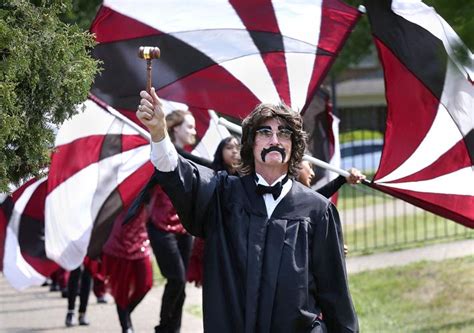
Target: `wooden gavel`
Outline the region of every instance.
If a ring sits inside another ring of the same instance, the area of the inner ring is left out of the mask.
[[[158,47],[142,46],[140,48],[139,46],[138,56],[143,59],[147,60],[147,77],[146,90],[149,94],[150,93],[152,81],[151,79],[152,69],[152,59],[156,59],[160,58],[161,51]]]

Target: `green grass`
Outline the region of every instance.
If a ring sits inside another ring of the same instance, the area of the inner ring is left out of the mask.
[[[160,286],[164,285],[166,281],[164,277],[162,276],[156,261],[155,257],[152,254],[152,261],[153,275],[154,287]],[[184,311],[185,311],[190,314],[199,318],[202,318],[202,306],[196,305],[187,305],[185,302],[185,306]],[[192,285],[188,283],[187,286],[189,287]]]
[[[458,259],[446,260],[439,262],[422,262],[398,268],[391,268],[354,274],[349,276],[350,287],[360,324],[360,331],[366,333],[381,333],[402,332],[425,333],[441,333],[474,332],[474,256]]]
[[[338,192],[338,198],[337,207],[339,211],[349,210],[354,208],[367,206],[379,204],[388,202],[392,202],[396,199],[381,192],[364,185],[356,185],[344,184]],[[369,180],[373,175],[366,175]]]
[[[405,215],[375,220],[370,222],[344,226],[344,240],[349,249],[349,255],[356,255],[372,253],[376,252],[397,250],[423,246],[448,240],[474,238],[474,230],[465,227],[450,221],[428,213],[417,213],[419,214]]]
[[[338,202],[337,206],[343,223],[345,243],[349,246],[349,255],[356,255],[418,247],[439,242],[459,239],[474,238],[474,231],[454,222],[425,211],[421,213],[417,212],[410,206],[397,206],[397,217],[385,216],[385,210],[393,210],[395,205],[399,200],[366,186],[356,185],[357,186],[344,185],[339,191]],[[355,208],[363,209],[366,213],[357,218],[353,214]],[[356,224],[350,225],[344,221],[355,220]],[[376,210],[375,205],[380,205]]]
[[[474,332],[474,256],[462,258],[446,260],[439,262],[421,262],[401,267],[376,270],[349,275],[350,288],[360,325],[360,333],[451,333]],[[195,305],[185,306],[185,311],[197,317],[202,318],[202,307]]]
[[[341,133],[340,132],[339,139],[340,143],[350,142],[353,141],[357,140],[376,139],[383,139],[383,133],[378,131],[362,130],[357,130],[349,132]]]
[[[184,311],[185,311],[190,314],[196,317],[201,318],[203,317],[202,308],[202,306],[196,305],[185,305],[185,307]]]

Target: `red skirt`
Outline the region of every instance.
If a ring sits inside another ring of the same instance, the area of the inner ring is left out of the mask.
[[[139,259],[133,260],[129,260],[103,254],[103,263],[105,267],[106,277],[106,284],[117,305],[118,305],[122,308],[126,308],[130,305],[142,299],[152,287],[153,283],[153,277],[151,261],[149,256]]]
[[[84,259],[83,264],[85,267],[91,274],[94,280],[99,280],[103,282],[105,281],[105,268],[103,264],[100,260],[96,260],[90,259],[87,255]]]

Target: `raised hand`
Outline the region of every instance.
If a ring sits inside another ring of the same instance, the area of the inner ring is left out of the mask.
[[[150,93],[148,93],[145,91],[141,91],[140,94],[141,99],[136,114],[137,118],[147,127],[150,133],[153,142],[159,142],[165,137],[167,133],[166,128],[166,124],[165,115],[162,108],[162,104],[157,95],[154,88],[151,88]]]

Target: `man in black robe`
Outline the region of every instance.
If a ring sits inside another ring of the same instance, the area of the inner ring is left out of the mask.
[[[152,144],[151,161],[158,170],[157,179],[171,199],[185,228],[192,234],[206,239],[204,259],[203,300],[204,332],[260,332],[292,333],[305,332],[358,332],[358,324],[348,287],[342,243],[337,228],[339,218],[336,208],[325,198],[292,179],[296,175],[304,152],[306,136],[302,129],[301,116],[284,105],[261,104],[243,121],[242,150],[242,177],[230,176],[223,172],[214,176],[212,171],[179,157],[169,139],[160,102],[153,88],[149,94],[142,90],[137,117],[150,130]]]

